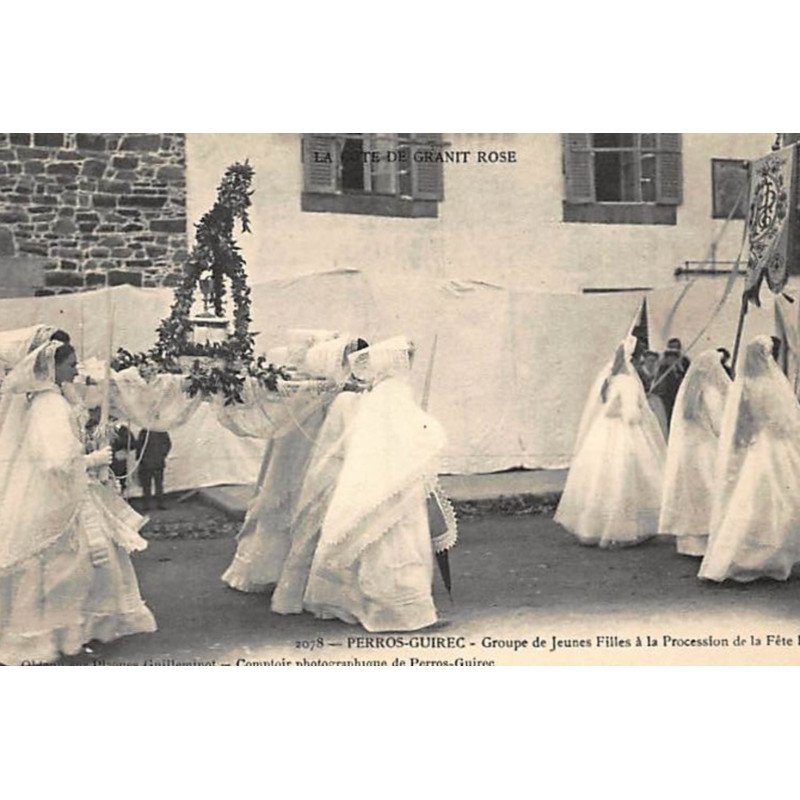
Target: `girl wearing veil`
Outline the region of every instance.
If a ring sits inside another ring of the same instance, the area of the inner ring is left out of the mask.
[[[284,563],[293,544],[293,516],[295,507],[301,498],[301,489],[315,442],[321,438],[320,432],[330,407],[324,396],[318,402],[309,406],[310,413],[302,415],[302,419],[290,418],[289,423],[273,434],[267,447],[258,488],[238,537],[237,551],[232,562],[221,578],[232,588],[246,592],[264,592],[281,580],[285,587],[291,569],[283,579]],[[297,334],[317,335],[317,340],[303,356],[302,367],[310,375],[343,385],[346,375],[345,366],[348,352],[355,346],[349,337],[331,333],[335,338],[325,338],[324,331],[298,331]]]
[[[731,382],[722,364],[719,351],[704,351],[693,362],[678,392],[673,412],[665,471],[662,504],[659,522],[659,533],[675,535],[678,552],[685,555],[702,557],[705,553],[712,510],[714,472],[725,401]]]
[[[77,375],[75,352],[71,345],[52,340],[33,351],[9,373],[2,390],[25,399],[12,405],[14,420],[7,419],[0,432],[0,663],[51,662],[61,654],[75,654],[90,640],[109,641],[125,635],[156,630],[154,618],[140,597],[137,581],[128,553],[147,546],[137,532],[144,520],[124,503],[109,503],[95,473],[110,462],[109,447],[86,456],[81,437],[83,426],[79,411],[66,400],[63,391]]]
[[[563,494],[554,519],[576,536],[582,544],[606,547],[633,545],[657,533],[666,446],[658,422],[650,407],[632,361],[636,345],[636,338],[630,335],[618,347],[611,367],[602,372],[591,392],[581,422],[576,447]]]
[[[0,332],[0,381],[1,383],[4,372],[10,370],[32,351],[44,344],[59,332],[68,342],[68,337],[53,326],[43,324],[39,324],[26,328]]]
[[[363,625],[369,631],[395,631],[416,630],[433,624],[437,618],[432,593],[434,555],[425,499],[435,485],[439,458],[446,442],[442,426],[415,403],[408,379],[414,347],[406,337],[395,337],[350,356],[354,377],[372,382],[374,388],[360,397],[347,437],[342,466],[323,521],[306,588],[303,606],[315,615]]]
[[[309,353],[306,361],[310,374],[329,374],[335,366],[340,378],[349,378],[344,387],[331,404],[311,450],[308,464],[292,514],[291,525],[291,543],[271,600],[271,609],[278,614],[298,614],[303,612],[303,601],[323,522],[341,471],[349,432],[362,397],[360,392],[368,388],[368,384],[362,384],[350,374],[349,354],[365,349],[368,345],[364,339],[349,340],[343,351],[340,344],[337,352],[333,348],[333,342],[316,345]]]
[[[65,332],[44,323],[27,328],[0,332],[0,430],[5,418],[11,416],[16,416],[11,406],[16,403],[25,403],[19,395],[12,392],[2,392],[2,386],[5,375],[30,353],[50,340],[56,338],[60,341],[69,343],[69,337]]]
[[[758,336],[747,346],[743,368],[729,391],[722,423],[709,542],[698,577],[716,581],[731,579],[744,582],[761,577],[786,580],[800,557],[800,407],[789,383],[772,356],[773,341],[769,336]]]

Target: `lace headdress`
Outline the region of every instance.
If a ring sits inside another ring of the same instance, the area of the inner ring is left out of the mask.
[[[5,394],[29,394],[55,388],[55,352],[64,344],[59,341],[48,341],[24,357],[9,373],[3,383],[1,391]]]
[[[305,368],[308,373],[314,376],[338,380],[343,376],[344,368],[344,353],[351,341],[350,336],[346,334],[339,337],[316,343],[307,352],[305,358]]]
[[[17,365],[25,356],[47,342],[57,329],[50,325],[36,325],[26,328],[0,332],[0,367],[10,369]]]
[[[376,381],[391,376],[401,376],[406,374],[410,371],[412,358],[414,351],[414,344],[406,336],[397,336],[380,342],[375,345],[350,354],[349,359],[351,371],[356,378],[366,381]]]

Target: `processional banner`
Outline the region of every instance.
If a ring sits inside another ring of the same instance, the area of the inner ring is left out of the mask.
[[[790,272],[798,270],[798,237],[800,233],[796,198],[797,192],[797,165],[796,144],[772,153],[752,163],[750,182],[750,201],[748,217],[749,256],[746,280],[746,291],[757,305],[761,283],[765,278],[770,289],[775,293],[781,293],[786,285]]]

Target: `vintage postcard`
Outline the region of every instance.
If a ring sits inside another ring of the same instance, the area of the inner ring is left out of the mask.
[[[717,665],[800,664],[800,226],[797,133],[398,133],[196,134],[156,133],[0,133],[0,663],[9,665],[272,666]]]

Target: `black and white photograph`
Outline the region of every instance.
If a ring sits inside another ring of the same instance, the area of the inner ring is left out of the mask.
[[[797,663],[800,604],[800,299],[798,133],[32,133],[0,133],[0,663],[11,665],[129,666],[431,666]]]

